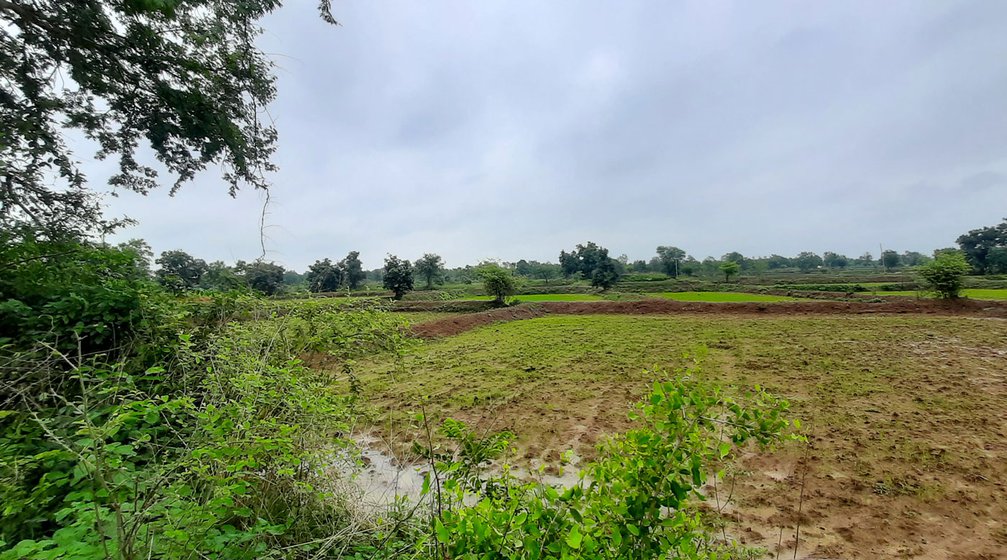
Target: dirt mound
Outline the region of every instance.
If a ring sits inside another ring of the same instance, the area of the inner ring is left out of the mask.
[[[455,335],[488,324],[541,317],[547,314],[710,314],[737,315],[878,314],[977,315],[991,317],[1007,317],[1007,303],[964,299],[955,301],[947,301],[898,298],[880,302],[833,301],[784,302],[764,303],[748,302],[718,303],[674,301],[655,298],[635,301],[547,302],[543,302],[487,311],[414,325],[411,330],[420,338],[435,338]]]
[[[518,306],[491,310],[429,322],[417,324],[412,327],[413,333],[422,338],[435,338],[455,335],[487,324],[540,317],[544,315],[541,304],[524,304]]]

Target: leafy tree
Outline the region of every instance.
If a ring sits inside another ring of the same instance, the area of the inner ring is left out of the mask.
[[[295,271],[291,270],[286,270],[284,273],[284,285],[289,286],[299,286],[306,283],[306,274],[299,273]]]
[[[502,267],[495,263],[483,263],[477,268],[477,272],[483,283],[483,287],[487,294],[493,296],[495,304],[501,305],[505,302],[506,298],[511,296],[515,293],[517,286],[516,280],[511,271]]]
[[[884,250],[880,259],[882,265],[886,271],[889,271],[900,266],[901,262],[900,256],[896,251],[890,250]]]
[[[194,289],[198,286],[203,275],[208,269],[206,262],[201,259],[196,258],[181,250],[164,251],[155,261],[160,267],[155,274],[158,282],[170,290],[177,293],[186,290]]]
[[[1000,274],[1007,273],[1007,247],[993,247],[987,254],[987,263],[988,269],[991,273]]]
[[[689,256],[682,263],[680,269],[681,273],[687,276],[691,276],[695,275],[700,268],[702,264],[693,257]]]
[[[775,270],[785,268],[791,266],[791,259],[778,255],[774,254],[767,258],[767,267],[771,270]]]
[[[806,251],[801,253],[793,260],[801,272],[807,272],[817,268],[823,264],[823,259],[815,253]]]
[[[849,259],[844,255],[828,251],[823,254],[823,265],[831,269],[843,269],[848,265]]]
[[[734,262],[738,264],[741,270],[748,270],[751,265],[750,260],[745,257],[740,253],[735,251],[736,252],[731,252],[725,255],[721,258],[721,261],[729,261]]]
[[[151,247],[142,239],[131,239],[126,242],[121,243],[117,246],[119,250],[132,252],[136,257],[134,262],[136,263],[136,273],[139,278],[150,278],[152,274],[151,265],[153,258],[153,253]]]
[[[414,269],[416,274],[425,280],[427,290],[433,289],[434,283],[443,284],[444,266],[442,259],[439,255],[427,253],[415,262]]]
[[[235,266],[235,272],[249,287],[266,295],[274,295],[280,292],[283,286],[284,268],[274,263],[257,260],[250,263],[238,261]]]
[[[729,281],[731,276],[739,273],[741,269],[741,265],[734,261],[728,261],[721,263],[719,267],[720,271],[724,273],[725,277],[725,282]]]
[[[110,179],[113,187],[145,193],[159,185],[157,169],[137,162],[136,151],[145,143],[164,167],[175,176],[173,191],[210,165],[226,168],[223,176],[233,195],[242,184],[266,189],[265,172],[271,171],[276,131],[261,115],[276,93],[270,62],[254,43],[261,30],[256,22],[280,5],[275,0],[209,0],[205,2],[159,1],[65,0],[1,1],[0,18],[3,22],[0,72],[4,84],[0,102],[0,158],[3,184],[0,190],[0,226],[30,222],[48,232],[89,232],[118,225],[101,220],[100,200],[89,190],[64,137],[70,130],[97,142],[99,158],[118,158],[118,172]],[[321,2],[324,19],[334,23],[325,0]]]
[[[594,270],[591,279],[592,286],[607,290],[616,284],[620,276],[615,261],[607,256],[602,259]]]
[[[930,258],[918,252],[912,251],[905,251],[901,256],[901,261],[903,265],[914,267],[924,264],[930,260]]]
[[[550,280],[559,277],[561,274],[561,267],[552,263],[543,263],[535,261],[532,261],[529,266],[529,272],[531,277],[544,280],[547,285]]]
[[[339,265],[332,263],[330,259],[327,258],[317,261],[310,266],[306,276],[309,291],[313,293],[334,292],[338,290],[343,282],[343,271]]]
[[[658,246],[656,250],[658,258],[661,264],[661,271],[670,276],[677,278],[680,272],[681,261],[686,257],[686,252],[679,248],[671,246]]]
[[[385,265],[383,271],[383,287],[394,292],[394,299],[399,300],[408,292],[412,290],[414,285],[413,272],[413,268],[411,264],[408,260],[401,260],[396,256],[389,254],[385,260]]]
[[[935,292],[940,299],[955,299],[959,296],[963,283],[964,275],[969,271],[970,267],[964,255],[959,252],[948,252],[938,254],[932,261],[921,266],[918,271],[931,290]]]
[[[870,267],[876,267],[876,260],[875,262],[872,255],[870,252],[866,252],[858,258],[853,261],[857,266]]]
[[[244,279],[239,276],[233,268],[229,267],[222,261],[215,261],[208,264],[206,272],[202,275],[199,285],[200,288],[209,290],[228,291],[240,289],[246,285]]]
[[[609,259],[608,254],[608,250],[599,246],[593,242],[589,242],[585,245],[577,244],[575,253],[579,261],[579,269],[583,278],[588,279],[592,279],[595,271],[604,260]]]
[[[648,263],[644,260],[634,260],[631,265],[631,270],[634,272],[646,272],[649,270]]]
[[[990,251],[998,247],[1007,247],[1007,218],[999,225],[976,229],[960,236],[957,240],[958,245],[964,253],[967,260],[976,272],[985,273],[990,271],[990,265],[988,258]]]
[[[576,273],[580,270],[580,261],[576,252],[568,253],[563,250],[559,256],[559,261],[563,276],[567,278]]]
[[[339,263],[340,267],[343,271],[345,281],[350,290],[354,290],[360,287],[366,276],[362,268],[362,263],[359,258],[359,251],[352,251]]]

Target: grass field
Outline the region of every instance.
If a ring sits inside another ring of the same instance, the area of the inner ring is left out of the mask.
[[[528,295],[519,295],[512,298],[525,302],[565,301],[599,301],[605,299],[597,295],[589,294],[530,294]],[[494,299],[490,296],[468,296],[462,301],[488,301]]]
[[[662,292],[654,295],[661,297],[678,301],[703,302],[770,302],[799,301],[797,298],[763,294],[758,294],[735,292]]]
[[[804,452],[811,454],[802,515],[802,553],[845,558],[910,557],[928,552],[932,558],[994,558],[1004,545],[1007,504],[1000,485],[1007,477],[1007,321],[974,318],[881,316],[766,317],[757,319],[722,315],[715,317],[681,316],[558,316],[493,325],[420,346],[400,370],[393,361],[382,359],[360,364],[360,376],[368,402],[375,406],[375,423],[385,435],[411,431],[409,419],[423,401],[430,418],[462,418],[484,429],[511,429],[520,434],[516,462],[556,461],[568,447],[587,457],[602,436],[628,429],[627,411],[651,380],[664,375],[644,372],[651,367],[674,369],[698,343],[710,348],[701,375],[721,384],[749,387],[757,383],[789,399],[809,434],[811,447],[789,446],[772,453],[753,453],[740,464],[749,475],[738,481],[735,531],[753,544],[772,547],[782,529],[791,540],[796,523]]]
[[[411,325],[465,315],[467,313],[457,312],[431,312],[423,311],[421,312],[391,312],[393,316],[400,318]]]
[[[981,300],[1007,300],[1007,289],[983,289],[970,288],[962,290],[961,296]],[[922,291],[878,291],[876,292],[868,292],[880,296],[890,295],[897,296],[928,297],[932,297],[932,295]]]

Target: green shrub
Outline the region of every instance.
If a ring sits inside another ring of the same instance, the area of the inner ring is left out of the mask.
[[[963,285],[965,274],[971,269],[963,254],[956,251],[939,253],[932,261],[920,267],[918,272],[929,288],[941,299],[953,299],[958,298]]]
[[[484,289],[487,295],[492,296],[497,304],[503,304],[506,298],[512,296],[516,292],[517,286],[517,280],[511,271],[492,263],[485,263],[477,268],[477,273],[482,280]]]

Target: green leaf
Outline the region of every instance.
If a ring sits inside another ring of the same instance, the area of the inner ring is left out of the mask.
[[[435,528],[437,540],[442,543],[449,543],[451,540],[451,532],[443,524],[439,518],[435,522]]]
[[[580,532],[578,527],[575,524],[566,538],[567,545],[574,549],[579,549],[581,545],[582,539],[583,537]]]
[[[726,457],[730,452],[732,445],[727,442],[722,442],[719,446],[719,457],[722,459]]]

